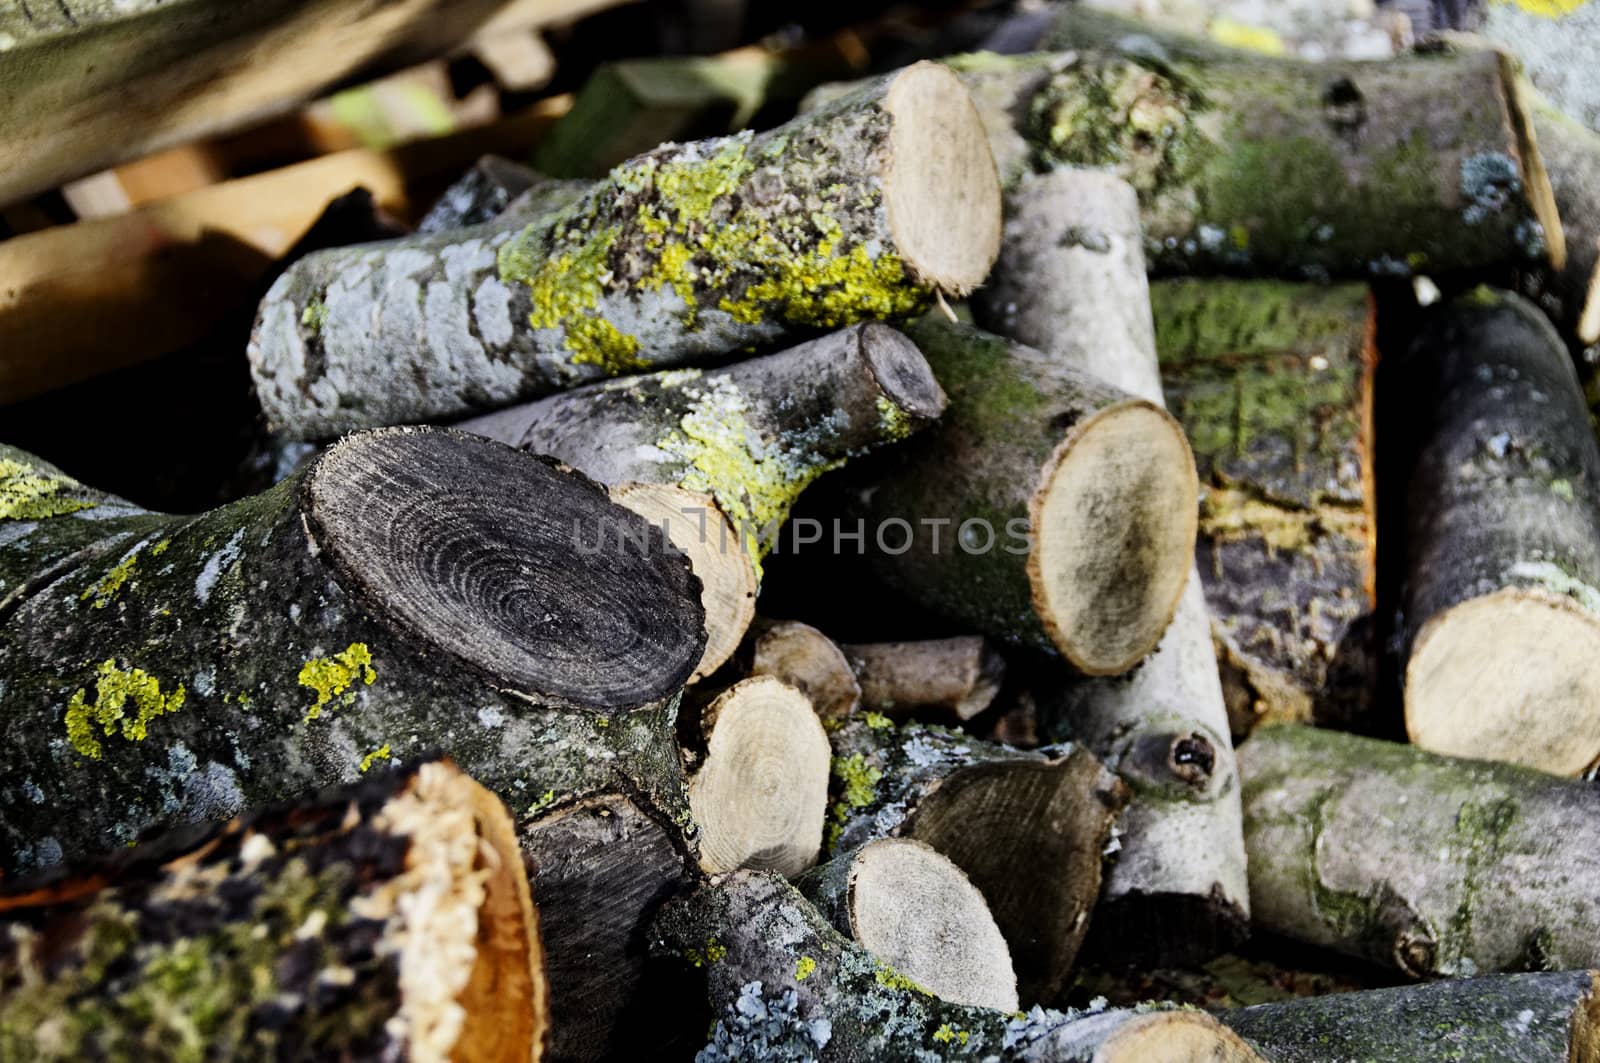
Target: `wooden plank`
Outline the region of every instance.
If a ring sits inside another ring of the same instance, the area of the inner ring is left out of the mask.
[[[463,44],[488,23],[503,28],[554,23],[621,0],[311,0],[30,0],[0,5],[0,205],[147,154],[285,110],[359,74],[374,73],[430,58]]]
[[[523,156],[571,102],[562,96],[494,125],[384,151],[349,150],[251,177],[217,184],[117,216],[43,230],[0,242],[0,406],[179,349],[202,338],[221,319],[251,297],[277,257],[291,247],[335,197],[363,185],[385,211],[411,218],[427,207],[427,198],[486,152]]]

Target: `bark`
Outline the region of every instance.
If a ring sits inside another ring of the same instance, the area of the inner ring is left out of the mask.
[[[864,716],[832,731],[836,799],[830,811],[827,849],[836,854],[879,837],[908,837],[927,843],[961,868],[984,896],[1011,949],[1022,1003],[1050,1003],[1064,987],[1100,891],[1102,857],[1111,839],[1113,822],[1128,800],[1127,788],[1086,750],[1075,745],[1028,753],[979,741],[961,732],[914,723],[896,727],[887,720]]]
[[[1426,985],[1339,994],[1253,1007],[1221,1014],[1219,1018],[1274,1063],[1330,1063],[1354,1059],[1367,1063],[1407,1063],[1427,1059],[1469,1059],[1486,1063],[1573,1063],[1600,1058],[1600,1007],[1594,998],[1595,971],[1570,971],[1455,980]]]
[[[1554,195],[1566,232],[1567,264],[1550,278],[1546,294],[1556,299],[1553,316],[1584,345],[1600,344],[1600,134],[1571,118],[1536,93],[1531,87],[1524,87],[1531,98],[1532,123],[1550,176]]]
[[[1151,286],[1157,345],[1169,406],[1186,428],[1203,484],[1197,561],[1218,645],[1224,694],[1235,733],[1246,733],[1261,720],[1350,724],[1369,716],[1378,667],[1373,623],[1376,541],[1372,414],[1376,354],[1372,305],[1366,289],[1355,285],[1324,287],[1268,282],[1176,280]]]
[[[676,370],[606,382],[466,421],[460,427],[534,453],[553,456],[610,485],[659,484],[690,492],[681,512],[645,513],[686,550],[709,596],[730,585],[737,589],[723,601],[707,601],[708,649],[696,675],[710,674],[735,650],[752,618],[761,563],[800,492],[819,476],[859,454],[905,438],[932,422],[944,408],[944,394],[915,345],[893,329],[871,322],[836,332],[780,353],[715,370]],[[625,494],[617,500],[635,509]]]
[[[0,787],[0,864],[8,873],[117,848],[156,824],[226,818],[244,808],[359,776],[363,769],[437,748],[518,810],[624,786],[664,820],[687,823],[673,727],[676,695],[704,648],[698,589],[685,560],[590,480],[486,440],[437,429],[406,429],[355,435],[321,455],[308,470],[261,495],[191,518],[148,513],[75,484],[57,470],[9,449],[0,458],[0,743],[10,755],[8,780]],[[575,541],[597,524],[639,523],[628,549],[586,549]]]
[[[1558,774],[1577,775],[1600,755],[1600,675],[1594,668],[1600,644],[1600,456],[1573,367],[1556,332],[1538,310],[1518,296],[1481,288],[1436,311],[1399,368],[1406,393],[1430,397],[1415,414],[1407,493],[1407,581],[1404,608],[1406,722],[1413,741],[1436,752],[1516,762]]]
[[[1082,679],[1052,675],[1038,692],[1045,730],[1052,738],[1080,740],[1123,778],[1135,795],[1121,822],[1121,849],[1107,876],[1089,948],[1119,964],[1166,966],[1194,963],[1235,946],[1247,933],[1249,909],[1236,770],[1208,615],[1198,573],[1191,568],[1177,612],[1152,656],[1127,677]],[[1003,333],[1036,347],[1064,365],[1083,371],[1155,404],[1164,403],[1143,253],[1137,198],[1131,186],[1115,176],[1098,172],[1059,170],[1018,182],[1009,199],[1009,215],[996,274],[974,302],[975,314]]]
[[[995,648],[980,636],[961,636],[946,639],[846,645],[840,647],[859,686],[861,707],[898,719],[928,710],[964,722],[988,709],[999,693],[1005,680],[1005,661]]]
[[[910,332],[948,393],[949,405],[938,426],[852,475],[844,506],[864,523],[870,563],[883,581],[920,607],[1005,642],[1059,654],[1075,669],[1091,676],[1124,673],[1154,648],[1176,607],[1192,555],[1196,484],[1191,456],[1177,424],[1165,412],[1023,345],[972,328],[924,318]]]
[[[1137,1009],[1057,1012],[1036,1008],[1026,1015],[946,1003],[837,933],[804,898],[775,876],[740,871],[699,886],[690,896],[671,902],[656,923],[657,948],[703,968],[719,1020],[699,1058],[710,1063],[750,1059],[817,1059],[827,1063],[904,1063],[973,1058],[1060,1063],[1240,1063],[1261,1058],[1215,1020],[1199,1011],[1146,1004]]]
[[[530,168],[498,155],[486,155],[480,159],[439,197],[417,225],[417,233],[432,234],[478,225],[498,217],[522,194],[538,186],[572,187],[575,195],[582,192],[582,184],[551,181]]]
[[[229,1058],[458,1059],[521,1061],[540,1058],[547,1029],[546,981],[535,913],[508,814],[499,801],[445,761],[413,766],[291,806],[199,831],[180,831],[82,871],[13,884],[0,897],[0,1054],[13,1059]]]
[[[982,895],[955,864],[924,843],[909,839],[877,839],[806,872],[795,884],[838,931],[942,1000],[1012,1012],[1018,1007],[1017,982],[1007,945]]]
[[[1414,747],[1304,727],[1264,727],[1240,748],[1253,918],[1259,928],[1369,959],[1417,977],[1596,966],[1600,958],[1600,926],[1592,899],[1600,880],[1600,845],[1594,844],[1600,797],[1595,788],[1520,767],[1436,756]]]
[[[250,350],[257,387],[270,421],[300,436],[328,436],[351,428],[462,414],[620,374],[710,359],[807,329],[910,314],[936,289],[962,295],[985,276],[998,242],[1000,195],[975,112],[957,80],[941,67],[920,63],[866,87],[845,101],[769,132],[659,148],[618,168],[563,209],[512,209],[478,228],[314,255],[285,274],[262,303]]]

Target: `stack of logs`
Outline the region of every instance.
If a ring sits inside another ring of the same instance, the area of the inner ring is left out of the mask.
[[[1534,98],[1509,57],[1460,41],[1386,63],[1313,63],[1238,53],[1070,7],[1032,25],[1027,55],[964,55],[813,93],[785,126],[647,151],[594,180],[555,180],[493,158],[471,171],[412,236],[312,253],[285,270],[262,302],[248,354],[260,403],[280,440],[327,443],[275,487],[195,517],[151,513],[0,445],[0,923],[0,1058],[249,1057],[790,1060],[1600,1060],[1600,793],[1576,778],[1600,758],[1600,457],[1568,347],[1600,339],[1600,138]],[[1193,966],[1241,946],[1252,930],[1356,957],[1412,984],[1210,1013],[1172,1003],[1067,1007],[1077,970]],[[1375,296],[1398,306],[1387,343],[1384,538],[1398,572],[1393,638],[1379,608]],[[1387,673],[1402,691],[1407,745],[1349,733],[1382,731]],[[1396,280],[1427,273],[1452,295],[1423,309]],[[773,600],[802,602],[809,623],[767,615]],[[1534,300],[1482,283],[1519,276]]]

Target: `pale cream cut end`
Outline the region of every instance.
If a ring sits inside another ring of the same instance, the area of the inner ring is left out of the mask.
[[[710,495],[674,486],[634,482],[617,485],[608,490],[613,500],[664,530],[670,543],[688,556],[693,571],[700,580],[707,636],[706,648],[690,682],[695,682],[715,672],[737,649],[755,615],[758,584],[756,570],[742,538]]]
[[[1510,587],[1454,606],[1429,620],[1416,639],[1405,672],[1405,712],[1408,733],[1413,743],[1432,752],[1461,757],[1511,762],[1566,777],[1582,773],[1600,754],[1600,618],[1566,597],[1534,588]]]
[[[708,874],[742,869],[772,870],[791,878],[815,864],[821,846],[831,755],[828,739],[807,697],[777,678],[762,676],[740,681],[712,702],[706,711],[707,751],[704,763],[688,784],[691,813],[702,831],[700,865]]]
[[[1600,971],[1590,970],[1590,990],[1574,1009],[1569,1037],[1569,1063],[1600,1063],[1600,992],[1595,980],[1600,979]]]
[[[889,160],[882,180],[885,208],[895,248],[915,277],[953,296],[964,296],[984,281],[999,252],[1001,236],[1001,192],[994,158],[979,113],[961,80],[945,66],[925,61],[909,66],[892,80],[883,105],[892,117]]]
[[[941,999],[952,1003],[1016,1011],[1018,1007],[1017,983],[1010,952],[984,898],[959,867],[926,844],[908,839],[891,838],[870,842],[859,850],[850,869],[848,908],[852,937],[870,952]]]
[[[1034,606],[1048,635],[1073,667],[1088,675],[1117,675],[1130,669],[1155,648],[1174,615],[1193,563],[1198,517],[1198,481],[1192,454],[1179,423],[1155,405],[1138,399],[1107,408],[1074,429],[1060,445],[1044,470],[1030,509],[1034,542],[1027,561]]]
[[[1586,344],[1600,343],[1600,265],[1591,276],[1577,330],[1580,340]]]
[[[1093,1057],[1093,1063],[1247,1063],[1262,1063],[1262,1057],[1236,1034],[1211,1016],[1199,1011],[1180,1010],[1151,1013],[1133,1018],[1120,1026],[1099,1048]]]

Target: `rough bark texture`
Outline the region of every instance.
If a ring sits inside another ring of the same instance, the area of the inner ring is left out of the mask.
[[[925,711],[965,721],[985,711],[993,702],[1005,682],[1005,659],[982,636],[960,636],[951,638],[903,642],[848,644],[840,647],[858,683],[861,707],[898,719]]]
[[[258,391],[270,419],[286,431],[325,437],[352,428],[456,415],[628,372],[714,358],[804,329],[910,314],[937,288],[960,295],[983,279],[998,244],[999,195],[976,116],[958,82],[943,68],[921,63],[868,86],[846,100],[768,132],[658,148],[614,170],[565,207],[529,203],[474,229],[313,255],[286,273],[263,301],[249,351]]]
[[[1372,617],[1375,589],[1375,497],[1373,476],[1372,383],[1376,362],[1370,296],[1360,285],[1325,287],[1268,282],[1178,280],[1155,283],[1151,289],[1158,355],[1169,407],[1186,429],[1203,485],[1197,562],[1218,645],[1224,694],[1235,733],[1245,733],[1261,719],[1350,723],[1368,713],[1375,685],[1377,656]]]
[[[1554,329],[1534,306],[1517,296],[1481,288],[1436,311],[1399,368],[1405,393],[1430,397],[1415,410],[1407,492],[1407,582],[1404,609],[1407,729],[1415,742],[1442,753],[1513,761],[1560,774],[1578,774],[1600,755],[1600,680],[1593,665],[1600,650],[1600,455],[1572,364]]]
[[[963,1059],[1027,1060],[1073,1063],[1238,1063],[1260,1059],[1239,1039],[1201,1011],[1148,1005],[1133,1009],[1057,1012],[1039,1008],[1017,1015],[943,1002],[835,931],[799,893],[775,876],[739,871],[700,886],[687,897],[670,903],[654,926],[659,948],[704,969],[711,1001],[720,1018],[699,1058],[707,1063],[741,1060],[820,1060],[824,1063],[905,1063]]]
[[[591,481],[491,442],[443,430],[413,429],[354,435],[322,455],[307,471],[260,495],[193,518],[150,514],[77,485],[58,471],[14,450],[0,454],[0,737],[10,768],[0,791],[0,868],[12,873],[118,847],[155,824],[227,818],[243,808],[357,777],[365,770],[432,749],[443,750],[518,812],[618,787],[628,788],[665,821],[688,822],[672,726],[677,692],[704,646],[698,587],[683,558]],[[574,523],[640,523],[629,550],[579,551]]]
[[[1248,929],[1248,901],[1236,771],[1208,615],[1198,573],[1191,569],[1180,605],[1156,652],[1128,677],[1080,679],[1056,675],[1037,692],[1049,737],[1081,741],[1129,784],[1135,795],[1121,822],[1121,849],[1108,874],[1092,931],[1091,951],[1121,964],[1166,966],[1196,962],[1238,944]],[[1137,198],[1131,186],[1115,176],[1099,172],[1060,170],[1022,180],[1012,191],[1000,258],[991,281],[973,302],[976,315],[998,330],[1152,403],[1164,403],[1143,253]]]
[[[961,732],[917,723],[896,727],[881,716],[866,714],[833,731],[835,791],[826,848],[834,854],[878,837],[897,836],[922,840],[957,864],[984,895],[1011,949],[1022,1003],[1050,1003],[1062,989],[1088,927],[1088,916],[1100,893],[1102,856],[1111,838],[1112,825],[1128,798],[1126,787],[1083,747],[1070,746],[1025,752],[983,742]]]
[[[442,194],[417,225],[417,233],[434,234],[481,224],[503,214],[518,197],[538,186],[541,193],[570,184],[548,179],[528,167],[497,155],[488,155],[483,157]],[[574,182],[569,185],[576,192],[581,192],[584,186]]]
[[[1600,884],[1600,793],[1587,784],[1562,780],[1516,766],[1438,757],[1414,747],[1305,727],[1283,726],[1258,730],[1240,749],[1253,919],[1262,929],[1360,956],[1418,977],[1595,966],[1600,959],[1600,910],[1594,901]]]
[[[1600,343],[1600,238],[1600,134],[1568,116],[1529,89],[1532,120],[1565,230],[1568,254],[1566,266],[1551,278],[1547,294],[1555,297],[1554,316],[1585,345]]]
[[[541,1058],[548,1014],[537,922],[509,818],[500,802],[447,763],[428,763],[217,828],[178,832],[80,872],[15,883],[0,895],[0,1054],[11,1059],[278,1058],[531,1060]]]
[[[1600,1057],[1600,1007],[1595,998],[1595,971],[1569,971],[1454,980],[1426,985],[1337,994],[1224,1012],[1219,1018],[1274,1063],[1413,1063],[1420,1060],[1470,1060],[1482,1063],[1588,1063]]]
[[[948,393],[949,405],[940,423],[910,444],[888,452],[850,478],[846,511],[863,521],[870,562],[883,580],[914,603],[1005,642],[1062,655],[1077,671],[1100,675],[1124,672],[1155,647],[1181,596],[1194,530],[1193,469],[1182,434],[1161,410],[1031,348],[967,326],[924,318],[909,330]]]

